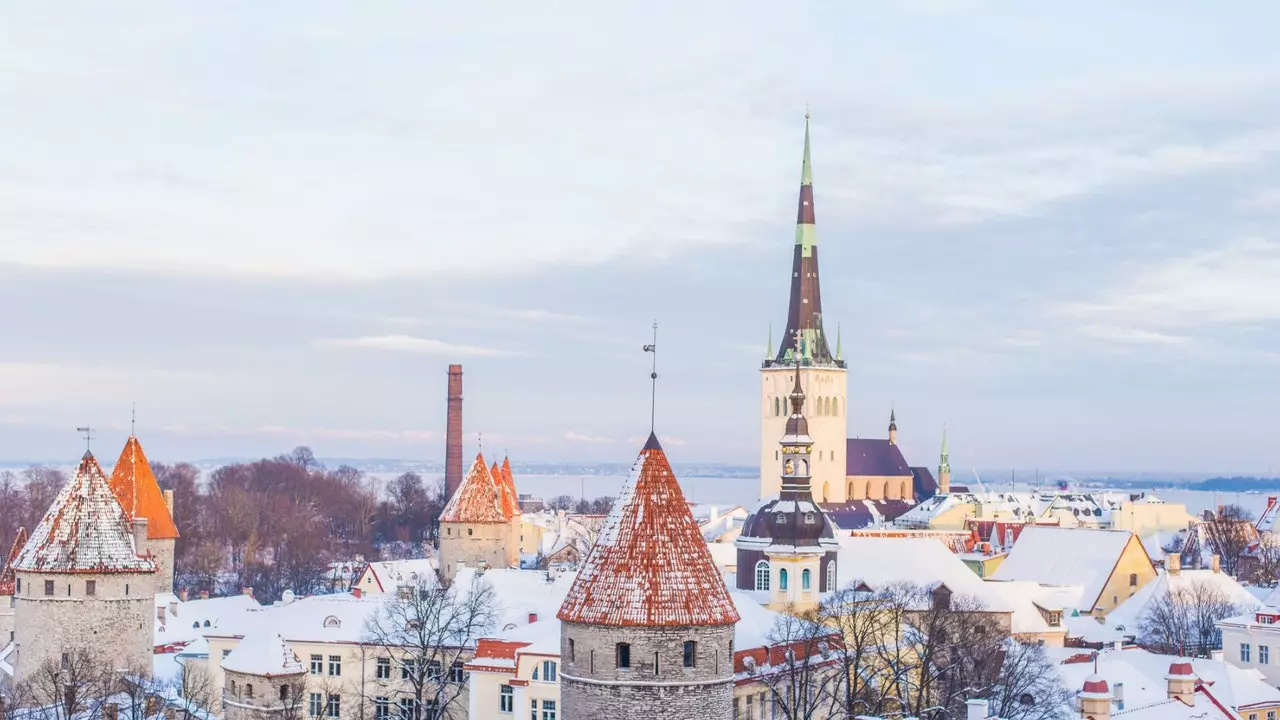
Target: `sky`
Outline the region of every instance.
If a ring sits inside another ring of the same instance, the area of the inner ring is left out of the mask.
[[[74,428],[91,423],[105,456],[119,452],[136,403],[138,434],[154,460],[273,455],[306,443],[320,456],[442,459],[447,364],[464,364],[467,448],[506,449],[515,460],[629,461],[648,432],[650,323],[659,321],[657,429],[674,461],[753,463],[758,455],[758,370],[772,326],[780,334],[785,318],[805,107],[810,108],[825,324],[838,324],[849,369],[849,435],[881,438],[892,406],[909,461],[934,465],[945,423],[953,466],[1115,471],[1268,473],[1277,463],[1275,409],[1280,403],[1280,47],[1273,42],[1280,6],[1266,2],[1007,3],[958,0],[881,2],[521,3],[47,3],[23,0],[0,7],[0,459],[74,460],[83,446]]]

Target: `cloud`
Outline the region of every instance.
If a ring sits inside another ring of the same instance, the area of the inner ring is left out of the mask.
[[[382,335],[350,338],[335,338],[320,340],[321,345],[336,347],[356,348],[441,356],[464,357],[511,355],[523,354],[517,351],[450,343],[432,339],[406,335]]]
[[[338,428],[319,427],[313,428],[270,425],[247,427],[235,427],[220,425],[205,427],[197,427],[181,424],[173,424],[160,427],[161,432],[177,435],[192,436],[220,435],[229,436],[277,436],[334,440],[381,441],[432,442],[443,440],[443,436],[434,431],[419,429],[390,430],[386,429]]]
[[[567,430],[562,437],[568,442],[581,443],[604,444],[616,442],[608,437],[584,435],[571,430]]]

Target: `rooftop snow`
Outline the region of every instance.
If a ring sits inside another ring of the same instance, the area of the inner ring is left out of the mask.
[[[1131,541],[1141,548],[1134,535],[1129,531],[1031,526],[1024,530],[1004,561],[993,576],[994,580],[1032,580],[1048,585],[1080,585],[1083,590],[1081,601],[1088,606],[1080,609],[1087,611],[1093,608],[1119,558]]]
[[[226,658],[221,661],[221,667],[225,670],[266,677],[303,674],[305,670],[294,651],[279,633],[263,631],[250,634],[240,641]]]
[[[441,514],[440,522],[479,523],[505,523],[509,519],[502,507],[502,490],[499,483],[487,466],[483,454],[478,454],[471,468],[464,479],[462,485],[456,490]]]

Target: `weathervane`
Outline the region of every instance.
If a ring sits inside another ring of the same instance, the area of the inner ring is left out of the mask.
[[[86,453],[90,452],[93,433],[92,427],[87,425],[85,426],[76,428],[77,432],[84,433],[86,444]]]
[[[651,433],[654,432],[656,424],[656,382],[658,375],[656,372],[656,336],[658,325],[656,320],[652,323],[653,337],[653,343],[644,345],[642,350],[653,354],[650,378],[651,380]]]

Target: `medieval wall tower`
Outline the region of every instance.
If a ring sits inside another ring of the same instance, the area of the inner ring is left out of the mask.
[[[138,549],[140,553],[150,555],[157,565],[156,592],[172,592],[174,583],[175,546],[179,533],[173,518],[173,492],[162,492],[137,437],[131,433],[109,479],[110,488],[131,523],[138,517],[147,520],[147,535]]]
[[[520,520],[513,482],[508,486],[500,468],[496,473],[488,467],[482,454],[478,454],[469,472],[442,512],[440,520],[439,543],[440,573],[444,579],[451,580],[461,566],[477,566],[484,564],[496,568],[519,566],[519,536]]]
[[[809,429],[813,444],[812,484],[814,497],[820,502],[841,503],[846,500],[847,372],[838,337],[834,354],[823,325],[814,201],[810,157],[809,117],[806,112],[804,148],[786,333],[775,354],[771,338],[768,354],[761,367],[761,475],[760,496],[763,500],[780,492],[780,479],[772,470],[782,458],[776,440],[783,435],[789,416],[788,397],[791,389],[793,368],[799,365],[802,385],[810,402]]]
[[[20,683],[47,663],[57,663],[72,653],[85,652],[109,661],[114,666],[150,676],[152,666],[156,563],[139,555],[138,547],[146,542],[148,520],[139,514],[132,526],[95,458],[86,451],[70,481],[63,488],[14,561],[15,581],[15,631],[14,681]]]
[[[222,703],[225,720],[269,720],[303,716],[307,699],[304,695],[306,671],[295,652],[278,633],[261,631],[247,635],[221,662],[223,673]]]
[[[651,434],[600,533],[559,611],[561,626],[561,698],[565,719],[662,717],[677,720],[727,720],[732,714],[734,628],[740,618],[656,436]]]

